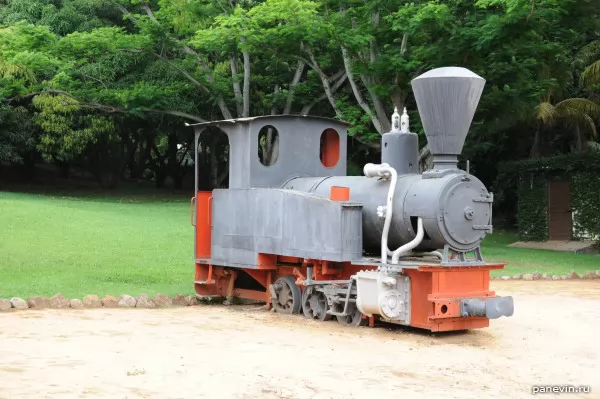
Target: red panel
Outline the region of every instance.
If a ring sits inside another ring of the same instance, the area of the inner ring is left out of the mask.
[[[212,214],[212,192],[198,192],[196,196],[196,259],[209,259],[211,256],[211,236]]]

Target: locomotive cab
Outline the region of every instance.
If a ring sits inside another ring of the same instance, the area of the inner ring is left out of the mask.
[[[346,176],[347,138],[348,123],[342,121],[321,117],[294,115],[271,115],[200,123],[191,125],[195,131],[197,144],[200,133],[210,126],[216,126],[227,134],[229,141],[230,154],[229,159],[229,189],[268,188],[281,187],[285,182],[295,177],[334,176]]]

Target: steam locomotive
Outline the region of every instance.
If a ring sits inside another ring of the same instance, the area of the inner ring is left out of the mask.
[[[491,230],[493,196],[476,177],[458,168],[458,159],[485,84],[484,79],[463,67],[444,67],[429,71],[410,81],[433,160],[433,168],[420,174],[418,167],[418,136],[410,131],[407,112],[393,112],[391,131],[381,136],[382,163],[364,165],[364,176],[347,176],[346,163],[348,124],[338,120],[312,116],[278,115],[235,119],[194,124],[197,149],[199,135],[209,126],[218,126],[229,138],[229,188],[199,192],[197,169],[195,195],[191,201],[195,259],[195,291],[199,297],[235,297],[262,301],[279,313],[301,314],[310,319],[327,320],[335,317],[339,323],[350,326],[371,325],[377,320],[433,331],[461,330],[488,327],[490,319],[513,315],[513,297],[499,297],[489,288],[490,270],[503,268],[505,263],[489,263],[483,260],[479,244]],[[278,154],[275,162],[265,164],[258,154],[265,130],[277,133]]]

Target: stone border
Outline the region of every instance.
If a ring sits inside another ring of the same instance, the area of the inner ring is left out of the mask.
[[[492,280],[523,280],[527,281],[542,280],[552,280],[556,281],[561,280],[591,280],[600,279],[600,270],[596,270],[595,272],[587,272],[580,276],[580,275],[573,270],[572,270],[566,275],[554,275],[543,273],[518,274],[511,276],[491,277]]]
[[[157,294],[151,300],[146,294],[142,294],[135,298],[129,295],[124,294],[117,298],[108,295],[101,298],[96,295],[87,295],[81,300],[77,298],[69,299],[65,298],[63,294],[59,293],[50,298],[39,296],[30,297],[26,300],[16,297],[9,299],[0,298],[0,311],[35,309],[68,309],[115,308],[142,308],[147,309],[162,308],[179,307],[199,305],[201,303],[195,295],[184,296],[180,294],[171,298],[163,294]]]
[[[39,309],[64,309],[115,308],[142,308],[146,309],[179,307],[199,305],[201,301],[194,295],[183,296],[179,294],[171,298],[163,294],[157,294],[151,299],[145,294],[141,294],[137,298],[124,294],[117,298],[108,295],[100,298],[96,295],[87,295],[81,300],[77,298],[69,300],[59,293],[50,298],[39,296],[31,297],[27,300],[17,297],[6,299],[0,298],[0,312],[12,310]],[[544,273],[518,274],[511,276],[491,277],[491,280],[522,280],[526,281],[543,280],[591,280],[600,279],[600,270],[584,273],[581,277],[573,270],[566,275],[552,275]]]

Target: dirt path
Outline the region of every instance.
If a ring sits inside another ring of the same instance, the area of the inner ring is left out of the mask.
[[[500,295],[513,294],[517,310],[513,317],[494,320],[490,329],[434,336],[404,329],[368,328],[353,329],[341,327],[337,322],[310,322],[298,316],[286,317],[252,307],[203,306],[162,310],[114,310],[25,311],[0,315],[0,399],[79,398],[101,399],[274,398],[367,398],[531,398],[531,386],[538,384],[592,385],[591,394],[538,395],[539,397],[600,398],[600,281],[560,282],[494,282],[494,287]]]

